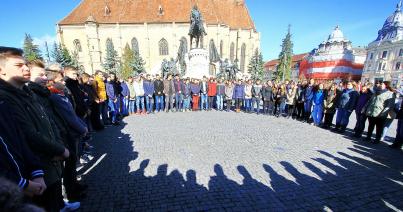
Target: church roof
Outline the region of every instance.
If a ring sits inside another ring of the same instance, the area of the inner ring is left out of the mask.
[[[62,25],[77,25],[86,23],[89,20],[99,23],[162,23],[188,23],[190,20],[190,12],[195,3],[201,12],[204,20],[207,24],[223,24],[228,26],[233,29],[255,29],[253,21],[250,16],[244,0],[82,0],[80,4],[69,14],[57,24]]]
[[[376,40],[374,41],[381,41],[393,39],[398,38],[398,39],[402,39],[398,32],[398,31],[402,31],[403,27],[403,14],[401,10],[402,2],[403,1],[401,1],[397,4],[395,12],[386,19],[383,26],[381,30],[378,31],[378,36]]]

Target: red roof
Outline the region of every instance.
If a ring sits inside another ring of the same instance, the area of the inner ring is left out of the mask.
[[[292,66],[301,61],[310,53],[304,53],[302,54],[294,55],[292,58]],[[277,60],[272,60],[265,63],[264,67],[269,70],[270,70],[279,64],[279,59],[275,59]]]
[[[174,22],[179,23],[189,23],[190,19],[190,12],[194,4],[197,4],[198,8],[202,12],[203,18],[207,24],[221,24],[226,25],[233,29],[255,29],[253,21],[243,0],[83,0],[72,12],[59,22],[59,25],[69,25],[84,24],[91,15],[97,23],[170,23]],[[159,15],[159,9],[161,5],[163,13]]]

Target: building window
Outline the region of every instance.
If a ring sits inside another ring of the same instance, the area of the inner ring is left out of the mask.
[[[77,39],[76,39],[72,42],[74,43],[74,47],[76,52],[82,52],[82,48],[79,40]]]
[[[241,49],[241,56],[240,65],[240,69],[241,71],[245,71],[245,67],[246,53],[246,45],[244,44],[242,44]]]
[[[403,55],[403,49],[400,49],[399,52],[399,57],[402,57]]]
[[[371,61],[373,58],[373,53],[370,53],[369,58]]]
[[[378,67],[378,71],[381,71],[382,69],[382,63],[379,63]]]
[[[169,54],[168,43],[164,38],[160,40],[159,43],[159,54],[162,55],[167,55]]]
[[[385,59],[387,58],[387,54],[388,52],[387,51],[383,51],[382,56],[382,57],[380,58]]]
[[[234,58],[235,44],[232,42],[230,46],[230,61],[233,62],[234,62]]]
[[[401,63],[399,62],[397,62],[395,66],[395,70],[400,70]]]
[[[133,37],[131,41],[131,47],[133,51],[137,54],[139,54],[139,47],[137,39],[134,37]]]
[[[220,56],[222,59],[223,55],[223,44],[224,46],[222,39],[220,42]]]

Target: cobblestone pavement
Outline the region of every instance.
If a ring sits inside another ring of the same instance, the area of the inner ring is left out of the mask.
[[[81,172],[83,181],[89,185],[87,197],[82,203],[82,211],[296,211],[378,211],[403,210],[403,151],[391,150],[385,143],[371,144],[361,140],[353,140],[347,135],[341,135],[290,119],[252,114],[213,111],[209,112],[175,113],[162,113],[144,116],[133,116],[125,118],[122,126],[110,127],[94,136],[93,144],[96,148],[95,157]],[[394,136],[395,125],[390,131],[390,137]]]

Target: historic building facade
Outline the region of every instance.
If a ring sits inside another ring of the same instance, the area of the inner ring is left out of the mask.
[[[378,31],[378,36],[375,41],[371,42],[368,46],[367,50],[368,52],[363,74],[362,81],[368,81],[372,82],[379,81],[391,81],[393,85],[403,85],[403,18],[401,8],[401,1],[397,6],[395,12],[387,18],[381,30]]]
[[[366,51],[362,48],[353,48],[351,41],[345,38],[343,33],[337,25],[326,41],[323,42],[306,57],[300,64],[300,75],[302,75],[306,78],[310,78],[322,80],[360,80],[362,73],[366,56]]]
[[[307,56],[308,56],[308,53],[305,53],[301,54],[293,55],[292,59],[291,70],[291,80],[298,81],[299,78],[300,66],[301,61]],[[273,79],[275,76],[275,72],[277,72],[277,69],[280,62],[279,59],[275,59],[277,60],[272,60],[265,63],[264,68],[264,79]]]
[[[241,71],[246,72],[249,61],[256,49],[260,50],[260,35],[257,31],[246,7],[244,0],[148,0],[107,0],[103,1],[93,0],[83,0],[73,11],[57,24],[57,37],[59,42],[64,45],[71,51],[77,52],[79,63],[86,72],[92,73],[96,70],[103,70],[102,66],[105,56],[106,42],[109,38],[113,43],[116,51],[120,57],[126,44],[130,45],[133,50],[138,52],[145,62],[145,70],[150,73],[159,73],[162,60],[176,59],[181,41],[186,41],[186,48],[190,49],[189,29],[190,13],[192,7],[196,4],[202,13],[207,34],[204,38],[203,47],[208,50],[215,48],[222,59],[228,59],[237,64]]]

